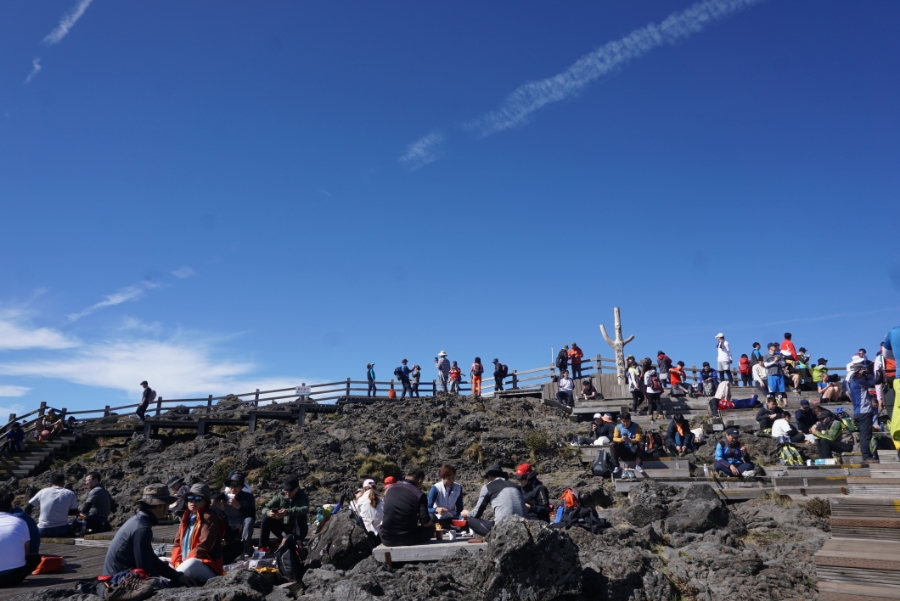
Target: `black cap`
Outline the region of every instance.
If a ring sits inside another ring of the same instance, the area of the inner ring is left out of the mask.
[[[733,428],[729,428],[725,431],[727,435],[736,438],[740,436],[740,432],[737,428],[731,427]]]
[[[806,399],[801,399],[799,403],[800,407],[805,408],[809,408],[810,406],[810,402]]]
[[[299,487],[299,479],[295,477],[291,477],[285,481],[282,489],[285,491],[292,491]]]
[[[226,485],[231,486],[233,485],[236,488],[244,487],[243,486],[245,482],[245,477],[243,473],[237,472],[232,472],[228,477],[225,483]]]
[[[488,467],[484,475],[486,477],[497,476],[505,478],[506,474],[501,466],[497,465],[492,465]]]
[[[167,482],[167,487],[171,488],[179,484],[184,483],[184,477],[176,475],[169,478]]]
[[[148,382],[145,380],[141,382],[140,385],[148,385]]]

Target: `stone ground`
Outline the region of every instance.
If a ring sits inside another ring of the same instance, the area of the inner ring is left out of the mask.
[[[476,399],[442,394],[438,397],[345,406],[341,413],[323,415],[299,428],[287,422],[267,421],[254,433],[220,427],[200,438],[166,437],[154,440],[101,441],[67,462],[54,465],[74,480],[98,468],[117,505],[112,521],[119,526],[133,513],[141,487],[177,474],[218,487],[232,469],[246,472],[261,504],[279,490],[286,476],[299,476],[314,505],[337,501],[343,491],[357,489],[363,475],[381,479],[419,464],[427,471],[429,486],[443,463],[455,465],[469,507],[475,502],[485,467],[496,462],[510,469],[523,460],[534,463],[554,499],[568,486],[576,487],[590,503],[608,509],[612,527],[598,536],[582,529],[552,530],[541,524],[511,519],[500,524],[487,539],[488,551],[474,556],[462,552],[440,563],[397,566],[392,570],[374,561],[349,520],[333,518],[314,547],[302,583],[274,588],[243,572],[212,580],[203,589],[162,591],[152,597],[229,601],[290,598],[411,600],[429,597],[462,600],[550,599],[667,600],[817,599],[813,556],[828,536],[828,520],[814,515],[816,507],[775,500],[761,500],[725,507],[707,484],[679,490],[650,481],[621,496],[587,471],[564,443],[572,433],[586,433],[587,423],[572,423],[565,412],[532,400]],[[14,484],[20,501],[48,483],[47,473]],[[752,453],[771,463],[768,439],[746,438]],[[31,591],[27,599],[59,598],[70,591]],[[238,407],[224,401],[215,410],[226,416]]]

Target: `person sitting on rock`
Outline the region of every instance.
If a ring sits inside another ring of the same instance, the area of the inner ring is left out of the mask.
[[[67,478],[61,473],[53,473],[50,479],[50,486],[39,491],[28,503],[25,507],[25,512],[30,514],[33,507],[40,507],[38,525],[41,537],[61,537],[70,535],[71,527],[68,520],[68,515],[77,515],[79,510],[77,497],[74,492],[65,488]]]
[[[463,510],[461,516],[467,519],[468,527],[480,535],[487,535],[496,523],[509,516],[514,515],[526,518],[528,514],[526,509],[522,492],[519,486],[507,480],[507,475],[499,465],[491,465],[483,476],[488,482],[482,486],[478,499],[472,511]],[[489,503],[495,516],[493,521],[480,519]]]
[[[223,574],[223,559],[222,542],[224,535],[224,525],[216,513],[210,510],[211,490],[206,484],[198,483],[191,486],[186,497],[187,509],[184,513],[173,544],[171,559],[172,564],[178,572],[186,574],[201,585],[211,578]]]
[[[228,522],[228,517],[225,511],[226,504],[229,500],[225,493],[220,493],[212,494],[210,506],[210,511],[214,512],[220,519],[224,525],[222,550],[223,556],[223,563],[226,565],[233,563],[244,554],[244,544],[241,539],[242,529],[240,528],[231,527]]]
[[[4,550],[0,556],[0,588],[15,587],[22,583],[27,576],[32,573],[40,562],[41,557],[31,549],[31,537],[28,526],[25,521],[14,516],[12,506],[14,495],[12,491],[0,491],[0,549]]]
[[[550,511],[549,492],[543,484],[537,477],[537,474],[532,465],[524,463],[517,466],[515,473],[521,487],[526,510],[528,511],[528,519],[542,521],[550,523]]]
[[[425,472],[419,468],[411,468],[403,480],[393,484],[385,490],[384,499],[383,518],[381,528],[382,544],[389,547],[415,545],[424,543],[433,537],[435,530],[435,525],[428,510],[427,496],[419,490],[425,478]]]
[[[226,523],[229,528],[238,529],[241,533],[241,539],[244,545],[243,552],[248,556],[252,554],[252,539],[256,516],[256,506],[255,497],[246,487],[244,474],[232,471],[225,483],[227,500],[224,509],[227,518]]]
[[[815,437],[819,459],[826,459],[832,458],[834,453],[847,453],[853,450],[852,433],[846,432],[843,422],[835,417],[833,412],[817,404],[814,410],[818,422],[810,428],[810,432]]]
[[[574,405],[574,399],[573,395],[574,391],[574,381],[569,377],[569,373],[567,370],[563,370],[558,381],[557,401],[564,406],[573,407]]]
[[[817,383],[817,388],[819,395],[819,402],[826,403],[834,403],[838,402],[842,391],[839,383],[831,380],[827,371],[826,371],[821,374],[819,381]]]
[[[634,460],[636,464],[635,469],[638,473],[643,473],[642,465],[644,454],[642,441],[643,435],[641,427],[636,423],[632,421],[631,414],[626,412],[620,415],[620,423],[615,426],[613,440],[610,446],[610,453],[614,467],[613,474],[618,474],[621,470],[619,463],[621,459],[627,460]]]
[[[774,397],[768,397],[766,406],[759,409],[755,418],[759,425],[759,429],[762,433],[766,434],[770,433],[775,420],[777,419],[779,406],[778,403]]]
[[[781,409],[776,409],[777,416],[772,427],[772,436],[779,444],[794,443],[801,443],[805,442],[806,438],[804,434],[792,426],[789,421],[789,414]]]
[[[585,378],[582,382],[581,396],[583,400],[587,401],[600,400],[601,398],[598,391],[594,386],[590,378]]]
[[[169,511],[176,520],[180,520],[186,507],[186,501],[185,497],[189,491],[189,487],[182,476],[178,475],[171,476],[167,482],[167,486],[176,500],[169,506]]]
[[[461,485],[455,481],[456,469],[450,465],[443,465],[438,472],[440,480],[431,487],[427,496],[428,511],[434,521],[441,524],[442,528],[449,529],[451,520],[458,519],[464,507],[463,500],[463,493]]]
[[[159,524],[159,519],[166,515],[168,505],[176,500],[169,492],[169,488],[163,484],[144,486],[137,514],[128,520],[117,532],[108,549],[102,572],[103,576],[111,577],[124,571],[136,569],[141,569],[151,578],[164,578],[172,583],[184,586],[193,586],[197,584],[188,574],[176,571],[168,562],[163,560],[154,553],[152,527]]]
[[[714,456],[714,469],[725,476],[751,477],[755,476],[755,466],[750,461],[746,446],[739,441],[740,434],[737,428],[729,428],[725,433],[725,438],[717,443]]]
[[[701,369],[698,375],[700,391],[705,395],[710,396],[714,396],[714,393],[719,384],[719,376],[717,371],[711,367],[710,362],[703,362]]]
[[[666,445],[673,454],[680,456],[690,452],[694,452],[694,441],[695,437],[690,428],[690,424],[681,413],[675,415],[668,425],[666,433]]]
[[[363,491],[355,498],[354,507],[356,512],[362,520],[365,527],[376,546],[380,543],[381,528],[384,512],[384,503],[377,493],[374,479],[366,479],[363,484]]]
[[[615,423],[611,414],[607,413],[602,415],[599,413],[594,413],[590,428],[590,432],[591,444],[598,444],[601,438],[607,439],[601,444],[608,444],[613,440],[615,428]]]
[[[308,533],[309,498],[296,477],[286,479],[281,493],[277,494],[268,502],[264,506],[264,516],[261,522],[260,532],[259,551],[269,553],[269,538],[271,533],[279,537],[283,537],[292,534],[297,544],[301,546]]]
[[[803,399],[799,402],[800,407],[794,414],[797,429],[801,432],[805,434],[810,434],[810,428],[818,421],[816,416],[810,407],[810,403],[809,400]]]
[[[101,476],[99,472],[93,470],[85,476],[84,483],[88,491],[77,518],[73,522],[73,526],[77,529],[84,529],[85,533],[98,533],[107,532],[112,529],[108,519],[111,511],[112,499],[101,483]]]

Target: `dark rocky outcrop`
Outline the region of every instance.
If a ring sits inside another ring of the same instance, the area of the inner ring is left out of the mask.
[[[350,569],[365,558],[371,555],[371,546],[365,530],[359,524],[346,513],[338,513],[325,523],[321,531],[310,542],[308,559],[318,565],[328,564],[340,569]]]

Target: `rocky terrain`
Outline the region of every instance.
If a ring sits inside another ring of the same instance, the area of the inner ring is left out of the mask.
[[[554,530],[543,524],[511,519],[500,523],[487,539],[488,551],[473,556],[463,552],[441,563],[385,567],[371,559],[364,536],[352,521],[336,515],[313,544],[303,582],[277,588],[245,570],[212,580],[202,589],[161,591],[152,598],[233,601],[283,598],[413,600],[429,597],[460,600],[504,600],[597,599],[620,600],[817,599],[813,555],[828,536],[828,521],[821,503],[798,504],[773,498],[725,506],[707,484],[679,489],[650,481],[621,496],[581,466],[564,440],[573,433],[587,433],[587,423],[573,423],[563,411],[532,400],[476,399],[443,395],[436,398],[344,405],[340,413],[320,415],[299,428],[290,422],[267,421],[254,433],[220,427],[200,438],[165,436],[155,440],[101,441],[72,459],[55,466],[76,482],[88,469],[99,469],[117,505],[112,521],[118,526],[133,514],[141,487],[177,474],[218,487],[232,469],[244,470],[261,504],[279,490],[286,476],[299,476],[314,505],[336,502],[343,491],[357,489],[363,475],[381,479],[418,464],[429,474],[428,486],[444,462],[455,466],[469,507],[475,502],[484,467],[495,462],[511,469],[522,460],[534,463],[554,499],[569,485],[578,489],[587,503],[605,510],[613,526],[598,536],[582,529]],[[763,464],[774,461],[770,439],[746,438],[751,451]],[[48,483],[47,473],[13,485],[21,500]],[[28,599],[60,598],[70,591],[38,591]],[[215,411],[226,415],[237,408],[234,403],[222,402]]]

